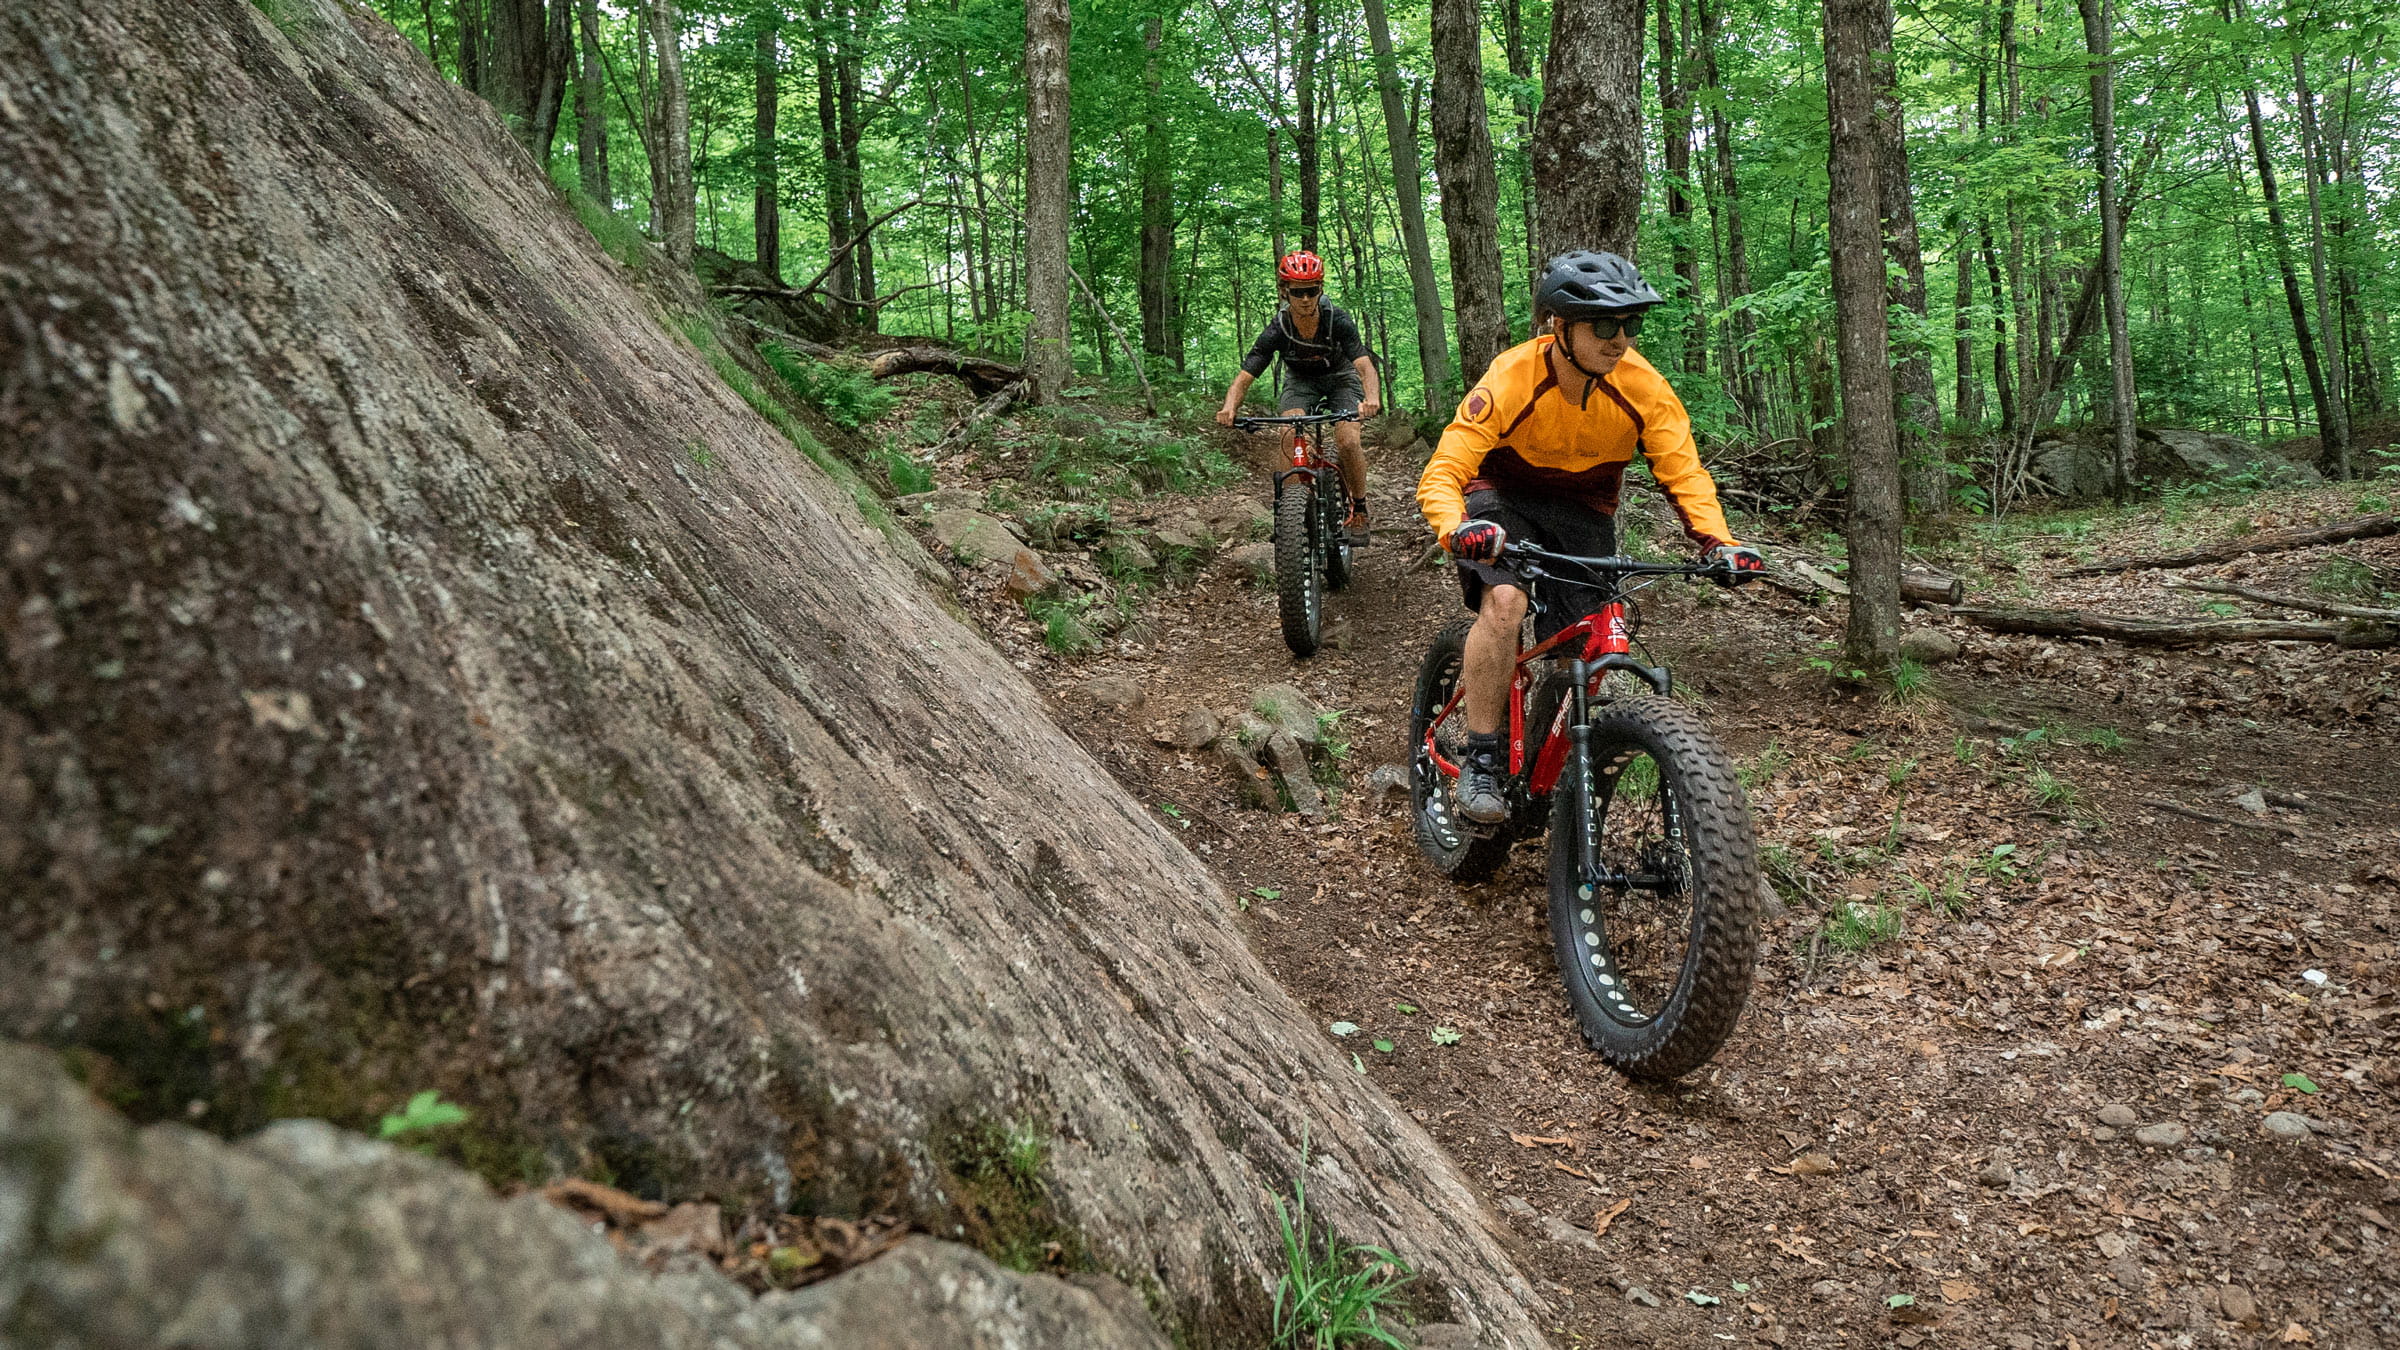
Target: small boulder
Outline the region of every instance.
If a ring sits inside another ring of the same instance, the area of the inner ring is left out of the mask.
[[[1162,523],[1152,534],[1161,546],[1172,549],[1188,549],[1203,553],[1210,551],[1211,542],[1204,528],[1195,519],[1179,518]]]
[[[1049,592],[1059,584],[1059,576],[1045,562],[1040,555],[1029,548],[1019,545],[1010,561],[1001,588],[1009,598],[1020,603],[1031,597]]]
[[[1232,737],[1223,737],[1216,742],[1220,758],[1233,778],[1238,796],[1244,806],[1255,808],[1273,808],[1279,805],[1273,778],[1254,756],[1252,750]]]
[[[1324,710],[1302,690],[1290,683],[1276,683],[1254,690],[1249,705],[1253,713],[1274,728],[1287,733],[1303,746],[1315,745],[1320,737],[1320,717]]]
[[[1275,553],[1273,544],[1262,542],[1242,545],[1231,551],[1227,560],[1237,570],[1262,583],[1272,581],[1275,569]]]
[[[2013,1170],[2006,1160],[1999,1158],[1993,1158],[1984,1165],[1977,1174],[1977,1183],[1990,1188],[2005,1188],[2011,1185],[2015,1179]]]
[[[1365,787],[1368,811],[1382,811],[1387,800],[1396,795],[1405,801],[1412,790],[1408,769],[1398,764],[1385,763],[1372,770],[1365,779]]]
[[[1314,780],[1308,754],[1302,743],[1287,731],[1277,730],[1267,738],[1264,749],[1264,758],[1295,812],[1312,820],[1321,819],[1329,814],[1325,800]]]
[[[1197,750],[1213,742],[1218,738],[1222,725],[1216,714],[1206,708],[1196,707],[1186,710],[1178,719],[1170,735],[1169,743],[1186,750]]]
[[[2110,1104],[2102,1107],[2097,1116],[2100,1123],[2107,1126],[2120,1129],[2129,1128],[2138,1124],[2138,1115],[2131,1107],[2121,1104]]]
[[[1010,562],[1025,545],[1004,521],[978,511],[961,509],[932,512],[931,527],[934,539],[960,561],[970,565]]]
[[[1930,627],[1920,627],[1907,630],[1899,639],[1898,652],[1902,658],[1914,661],[1921,665],[1935,665],[1955,659],[1962,651],[1960,642],[1944,629]]]
[[[951,486],[894,498],[891,505],[900,514],[912,516],[929,516],[942,512],[959,511],[980,512],[985,504],[982,494],[970,488]]]
[[[2217,1292],[2217,1308],[2223,1316],[2232,1321],[2243,1324],[2252,1324],[2259,1321],[2259,1311],[2254,1297],[2245,1287],[2238,1285],[2227,1285]]]
[[[1148,573],[1156,570],[1159,565],[1158,560],[1139,539],[1128,535],[1115,537],[1101,553],[1102,561],[1113,571],[1121,573]]]
[[[2135,1132],[2135,1140],[2146,1147],[2161,1149],[2179,1148],[2187,1142],[2189,1133],[2185,1126],[2177,1123],[2168,1122],[2144,1126]]]
[[[2297,1141],[2307,1139],[2313,1131],[2305,1116],[2284,1110],[2267,1114],[2262,1123],[2264,1132],[2275,1138],[2287,1141]]]
[[[1242,499],[1221,505],[1209,512],[1205,519],[1208,530],[1217,537],[1229,540],[1262,540],[1272,533],[1273,515],[1264,505],[1254,500]]]
[[[1128,713],[1137,712],[1147,699],[1140,681],[1129,675],[1113,674],[1098,676],[1083,682],[1080,689],[1084,696],[1104,707]]]

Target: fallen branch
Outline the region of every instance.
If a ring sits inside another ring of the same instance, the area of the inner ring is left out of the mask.
[[[2192,581],[2170,578],[2163,583],[2167,588],[2227,595],[2265,605],[2331,616],[2386,622],[2400,622],[2400,609],[2360,606],[2266,592],[2226,582]]]
[[[1823,592],[1847,598],[1851,591],[1845,581],[1805,558],[1789,555],[1787,550],[1777,549],[1778,558],[1788,558],[1788,568],[1799,582],[1779,577],[1771,566],[1766,578],[1769,585],[1806,599]],[[1920,605],[1956,606],[1964,599],[1964,585],[1961,579],[1925,569],[1914,568],[1903,571],[1901,581],[1903,600]]]
[[[977,396],[987,398],[1010,386],[1027,380],[1026,372],[1020,367],[938,346],[918,345],[879,352],[870,359],[870,374],[877,379],[888,379],[907,373],[928,372],[952,375],[964,381]]]
[[[912,199],[884,213],[869,223],[831,254],[823,269],[797,290],[803,294],[817,290],[838,268],[842,261],[877,228],[902,212],[922,203],[922,197]]]
[[[2325,642],[2347,647],[2383,647],[2400,643],[2400,630],[2380,624],[2356,620],[2341,624],[2245,619],[2225,619],[2196,621],[2144,619],[2072,610],[2022,610],[1958,606],[1950,611],[1951,617],[1970,625],[1997,632],[2057,637],[2097,637],[2139,646],[2188,647],[2231,641],[2288,641]]]
[[[2326,525],[2267,532],[2181,552],[2109,560],[2063,571],[2061,577],[2102,575],[2129,570],[2170,570],[2223,561],[2257,553],[2274,552],[2400,534],[2400,513],[2356,518]]]
[[[2281,822],[2242,819],[2214,814],[2165,799],[2145,797],[2139,800],[2142,805],[2195,820],[2222,826],[2251,828],[2275,832],[2296,838],[2303,837],[2305,832]]]
[[[1028,383],[1021,379],[999,389],[977,406],[963,421],[940,440],[920,453],[919,459],[931,464],[965,443],[978,426],[1010,409],[1025,396],[1029,388]]]

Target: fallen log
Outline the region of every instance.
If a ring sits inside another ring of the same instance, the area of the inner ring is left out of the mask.
[[[1029,388],[1027,381],[1020,380],[1004,386],[983,401],[957,426],[936,443],[920,453],[919,458],[928,463],[935,462],[964,444],[978,426],[1012,407],[1025,396]]]
[[[2164,583],[2167,588],[2226,595],[2265,605],[2337,617],[2360,619],[2387,623],[2400,622],[2400,609],[2371,607],[2266,592],[2231,583],[2169,579]]]
[[[2387,536],[2400,532],[2400,513],[2356,518],[2324,525],[2266,532],[2180,552],[2109,560],[2062,571],[2061,577],[2102,575],[2129,570],[2171,570],[2234,559],[2242,556]]]
[[[1798,582],[1782,576],[1771,566],[1766,576],[1767,583],[1790,594],[1809,600],[1821,592],[1846,597],[1851,593],[1845,581],[1804,558],[1792,558],[1788,569]],[[1902,573],[1901,588],[1904,600],[1919,605],[1955,606],[1963,601],[1964,585],[1961,579],[1921,568],[1911,568]]]
[[[2347,647],[2385,647],[2400,643],[2400,628],[2357,619],[2338,624],[2254,619],[2156,620],[2072,610],[2026,610],[1959,606],[1949,612],[1954,619],[1989,631],[2055,637],[2096,637],[2140,646],[2189,647],[2229,641],[2292,641],[2325,642]]]
[[[887,379],[908,373],[927,372],[953,375],[965,382],[979,398],[989,398],[1008,386],[1024,382],[1027,377],[1023,368],[938,346],[920,345],[878,352],[871,360],[870,373],[876,379]]]

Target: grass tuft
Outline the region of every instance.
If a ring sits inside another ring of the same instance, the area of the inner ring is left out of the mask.
[[[1319,1226],[1307,1203],[1303,1178],[1295,1175],[1291,1204],[1278,1195],[1275,1202],[1287,1268],[1276,1286],[1273,1311],[1273,1344],[1281,1350],[1334,1350],[1363,1342],[1406,1350],[1406,1344],[1381,1324],[1399,1290],[1415,1276],[1405,1262],[1385,1248],[1340,1242],[1333,1232]],[[1304,1146],[1300,1170],[1305,1173],[1308,1154]]]

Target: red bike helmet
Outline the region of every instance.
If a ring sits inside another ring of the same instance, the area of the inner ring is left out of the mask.
[[[1278,267],[1278,278],[1285,283],[1323,282],[1325,268],[1320,258],[1312,252],[1296,251],[1284,257]]]

